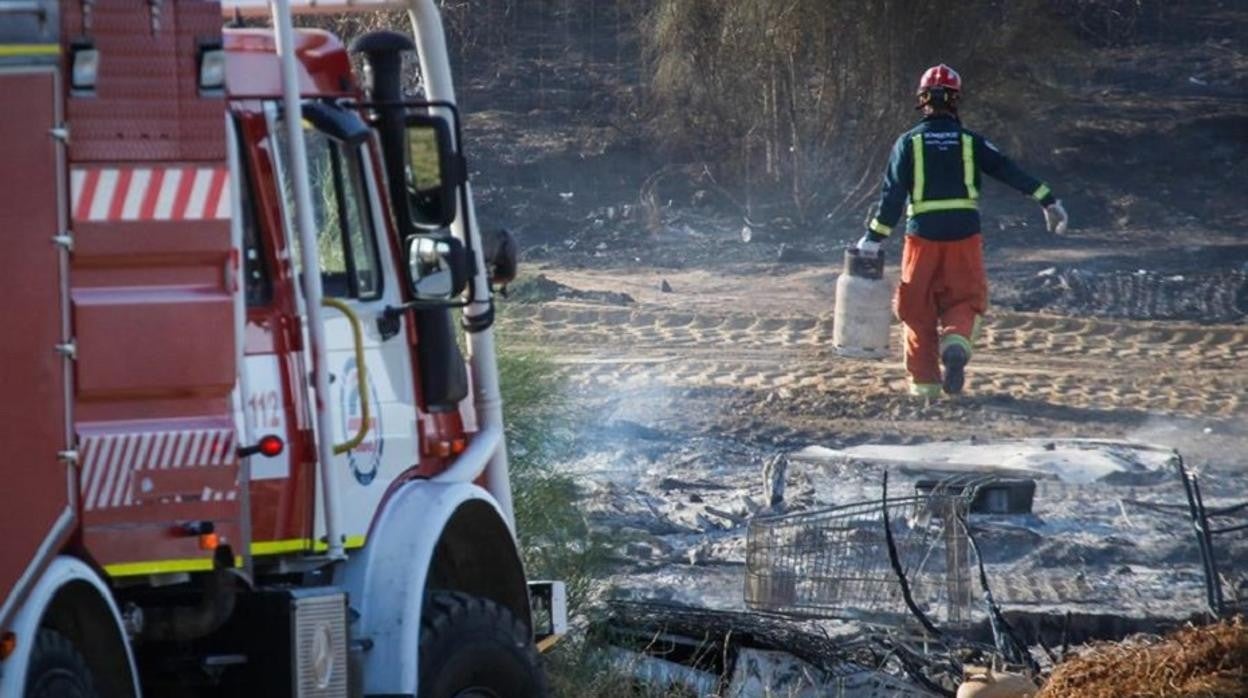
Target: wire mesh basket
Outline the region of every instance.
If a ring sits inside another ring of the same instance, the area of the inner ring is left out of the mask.
[[[968,497],[937,492],[931,495],[893,498],[883,501],[857,503],[816,511],[753,519],[748,526],[747,540],[745,602],[751,610],[812,617],[841,618],[893,617],[907,613],[900,581],[892,565],[885,532],[883,512],[886,506],[896,554],[916,604],[933,620],[953,624],[969,622],[974,591],[972,581],[969,542],[962,524],[968,507]]]

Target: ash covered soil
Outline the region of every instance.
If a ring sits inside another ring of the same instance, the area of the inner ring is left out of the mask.
[[[583,509],[598,530],[613,534],[615,562],[601,589],[607,594],[683,601],[727,609],[743,607],[746,524],[767,509],[762,466],[773,457],[806,449],[1025,439],[1130,439],[1177,448],[1199,472],[1210,507],[1248,500],[1248,216],[1243,207],[1248,138],[1248,63],[1242,40],[1248,14],[1229,5],[1192,19],[1187,29],[1133,49],[1089,49],[1064,101],[1018,115],[1045,124],[1058,155],[1044,173],[1067,203],[1074,225],[1063,238],[1044,232],[1039,210],[1003,187],[986,186],[985,245],[994,302],[968,376],[967,396],[924,403],[905,397],[899,327],[894,326],[893,357],[876,363],[839,358],[831,352],[832,313],[842,248],[861,233],[854,222],[759,223],[719,205],[718,186],[694,165],[678,168],[682,185],[649,197],[644,183],[667,165],[647,155],[627,108],[637,96],[635,69],[617,59],[629,46],[626,32],[591,45],[576,37],[557,37],[469,85],[464,99],[483,225],[510,227],[520,242],[524,275],[501,306],[503,346],[552,355],[579,416],[576,447],[559,466],[581,479]],[[1075,482],[1040,475],[1033,517],[978,521],[1005,608],[1181,618],[1201,609],[1204,598],[1201,561],[1185,515],[1183,490],[1171,468],[1149,474]],[[883,468],[899,472],[891,487],[904,494],[922,474],[867,459],[825,461],[791,458],[784,511],[801,511],[877,498]],[[1229,594],[1244,595],[1245,539],[1228,537],[1220,549]],[[1038,581],[1028,588],[1010,586],[1023,577]]]

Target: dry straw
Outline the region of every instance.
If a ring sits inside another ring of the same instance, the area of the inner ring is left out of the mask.
[[[1134,638],[1119,643],[1095,645],[1058,666],[1038,698],[1210,697],[1215,698],[1248,696],[1248,625],[1242,617],[1207,626],[1184,628],[1164,638]]]

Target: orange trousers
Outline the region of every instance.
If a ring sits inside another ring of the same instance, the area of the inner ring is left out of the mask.
[[[895,312],[905,327],[905,363],[913,389],[938,391],[941,380],[940,352],[952,343],[961,344],[969,357],[988,303],[988,288],[983,263],[981,234],[976,234],[965,239],[949,242],[934,241],[906,235],[901,271],[901,281],[895,301]]]

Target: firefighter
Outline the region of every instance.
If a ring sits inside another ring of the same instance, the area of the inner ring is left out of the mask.
[[[868,222],[868,230],[856,245],[863,254],[879,254],[880,246],[898,222],[908,196],[909,204],[900,284],[895,301],[895,312],[905,327],[905,360],[911,396],[929,398],[962,392],[966,370],[989,298],[982,258],[982,243],[978,203],[983,172],[1034,198],[1042,207],[1049,232],[1064,234],[1069,217],[1048,185],[1025,173],[988,140],[963,126],[957,114],[962,80],[956,71],[944,64],[929,68],[922,76],[917,91],[918,108],[922,113],[922,121],[896,141],[886,170],[877,215]]]

